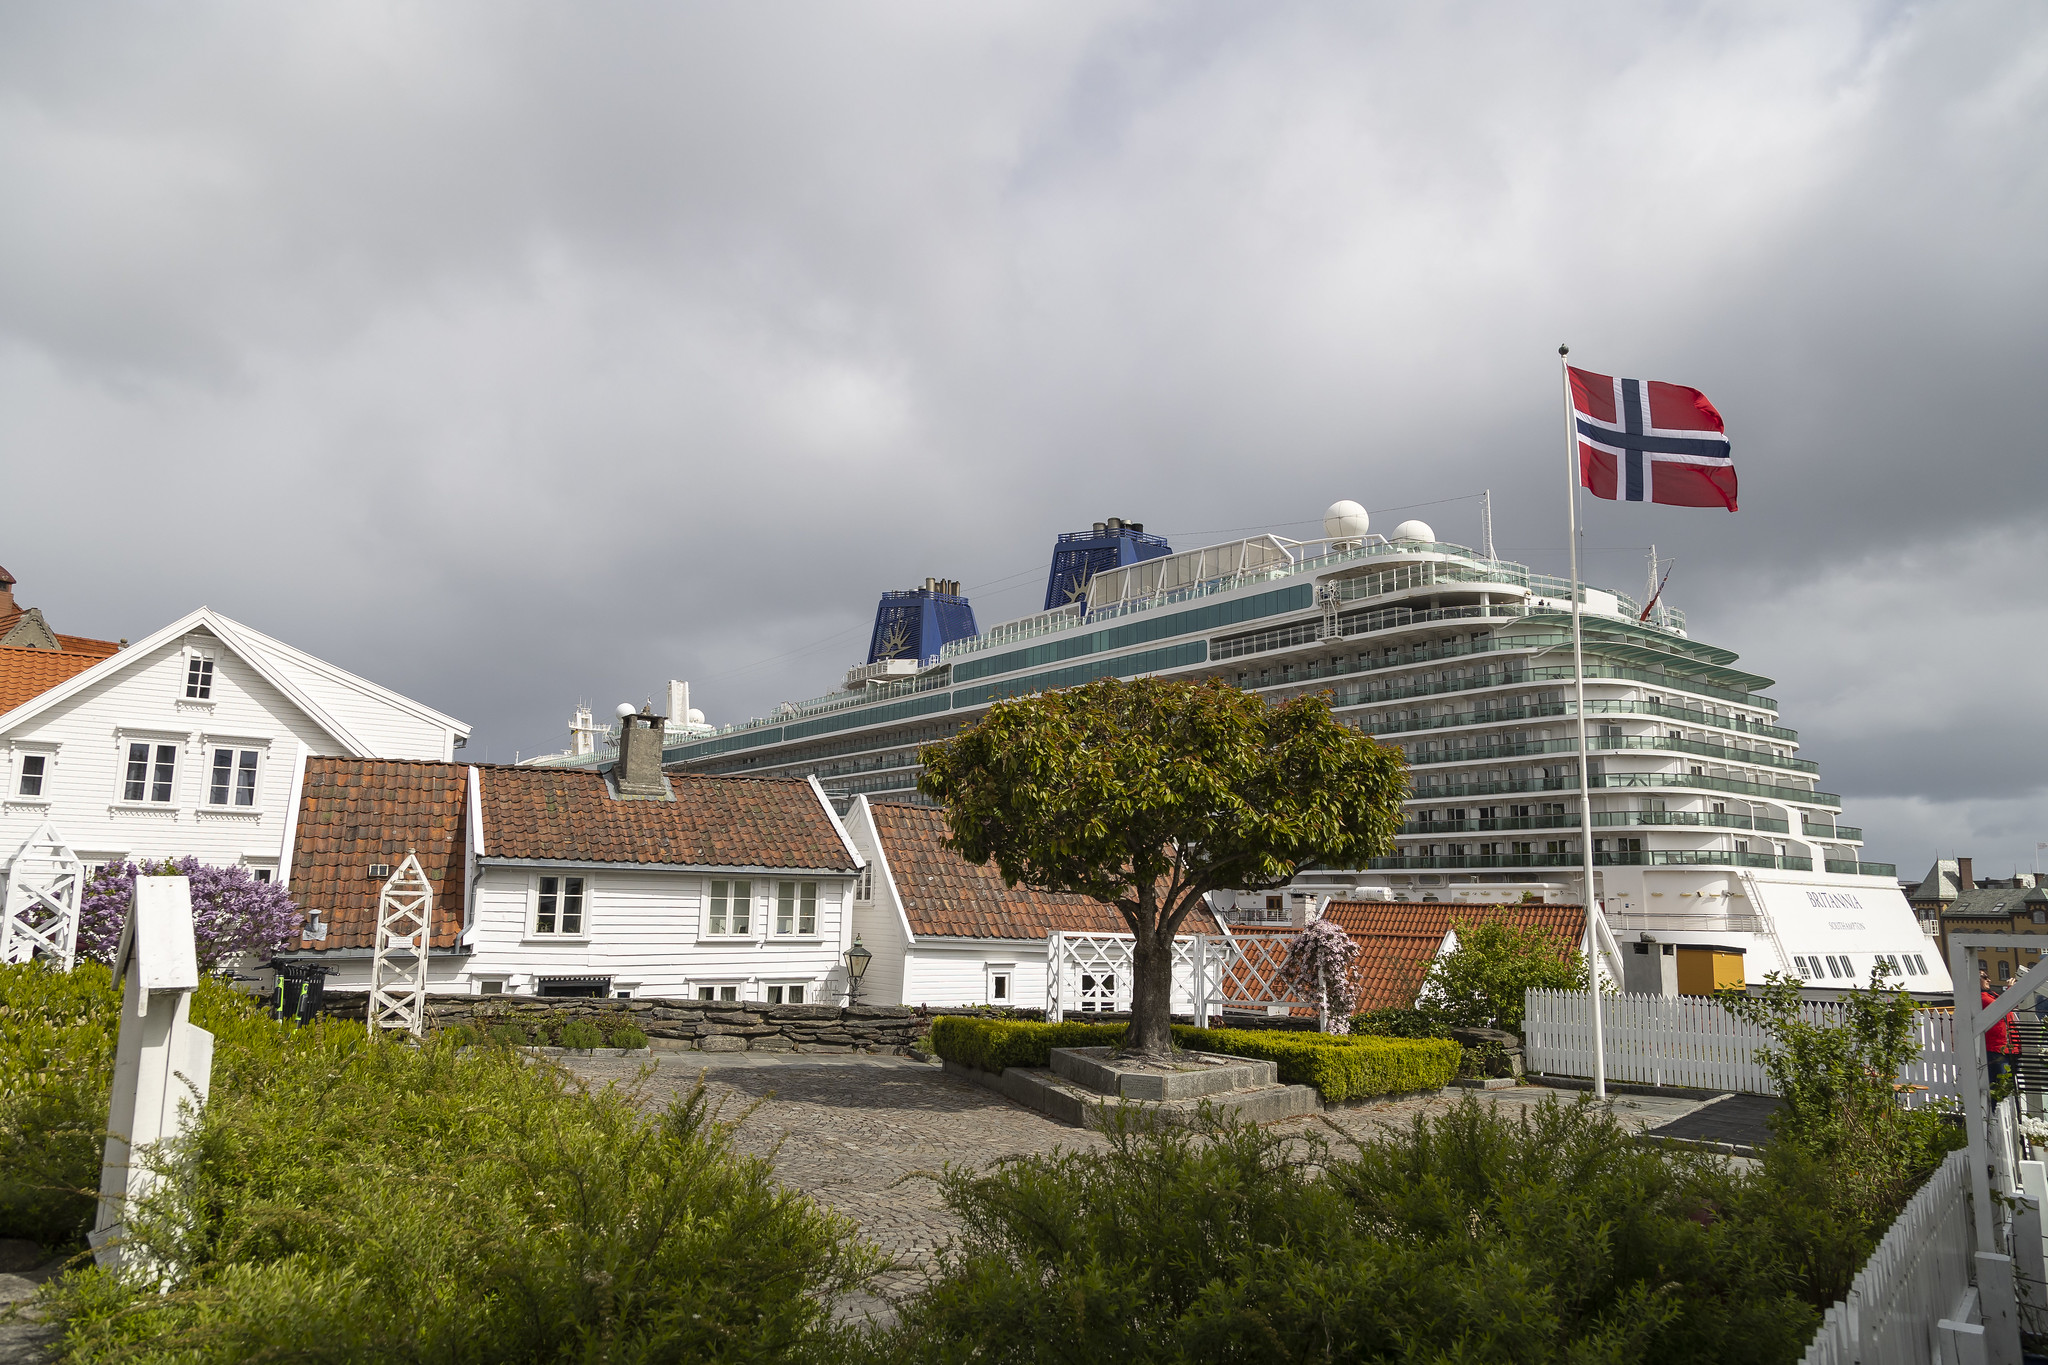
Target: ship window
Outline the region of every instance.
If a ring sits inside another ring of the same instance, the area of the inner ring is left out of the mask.
[[[1923,957],[1915,954],[1912,959],[1918,966],[1920,973],[1924,975],[1930,974],[1930,970],[1927,966]]]

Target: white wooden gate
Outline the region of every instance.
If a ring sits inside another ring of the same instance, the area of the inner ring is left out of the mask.
[[[42,959],[68,972],[75,964],[85,868],[65,839],[46,821],[26,839],[9,864],[4,890],[0,892],[0,962],[21,963]]]
[[[1708,998],[1602,994],[1602,1022],[1607,1079],[1615,1081],[1769,1094],[1775,1090],[1755,1054],[1772,1042],[1761,1026],[1739,1019]],[[1587,991],[1530,990],[1526,993],[1525,1058],[1528,1070],[1540,1074],[1583,1077],[1592,1075],[1592,1015]],[[1960,1097],[1952,1013],[1922,1010],[1917,1018],[1921,1054],[1898,1077],[1911,1105]],[[1846,1007],[1832,1003],[1806,1003],[1799,1006],[1800,1018],[1815,1025],[1838,1026],[1847,1022]]]

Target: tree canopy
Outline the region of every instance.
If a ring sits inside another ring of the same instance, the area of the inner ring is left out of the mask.
[[[920,790],[947,805],[951,846],[974,863],[993,862],[1009,884],[1088,895],[1117,908],[1136,937],[1131,1049],[1154,1053],[1169,1045],[1171,939],[1209,891],[1281,887],[1306,868],[1360,865],[1391,847],[1407,785],[1401,754],[1336,721],[1322,696],[1304,696],[1276,706],[1220,681],[1108,680],[998,703],[974,728],[923,751]]]

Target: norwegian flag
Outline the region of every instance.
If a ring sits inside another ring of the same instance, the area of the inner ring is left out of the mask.
[[[1616,378],[1571,367],[1569,373],[1578,439],[1582,485],[1600,498],[1684,506],[1737,508],[1737,480],[1722,417],[1702,392],[1689,387],[1664,382]]]

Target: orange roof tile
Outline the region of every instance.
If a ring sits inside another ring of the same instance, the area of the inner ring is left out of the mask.
[[[73,652],[68,647],[62,651],[22,648],[0,648],[0,714],[10,711],[95,665],[108,655],[104,653]]]
[[[1430,902],[1337,902],[1327,905],[1324,916],[1343,929],[1359,950],[1353,969],[1353,984],[1358,993],[1357,1010],[1412,1006],[1447,935],[1457,923],[1504,921],[1513,926],[1538,929],[1555,938],[1561,955],[1578,950],[1583,931],[1583,907],[1540,903],[1476,904]],[[1289,996],[1292,991],[1274,986],[1283,952],[1247,953],[1226,979],[1225,999],[1250,1000],[1270,995]],[[1291,939],[1298,931],[1291,928],[1241,927],[1234,931],[1239,939]]]
[[[370,866],[384,863],[395,870],[410,850],[416,853],[435,894],[431,947],[451,947],[463,929],[467,764],[326,757],[308,758],[293,849],[290,888],[294,901],[329,925],[327,939],[301,945],[316,950],[373,947],[382,879],[370,876]]]
[[[994,864],[971,864],[943,843],[949,831],[943,809],[902,803],[870,802],[869,807],[892,875],[913,933],[922,936],[1025,940],[1042,939],[1054,931],[1082,933],[1129,933],[1121,913],[1092,897],[1007,886]],[[1183,924],[1183,934],[1220,932],[1208,908],[1198,907]]]
[[[857,866],[807,779],[666,774],[675,800],[621,800],[609,794],[605,774],[593,770],[482,766],[483,853],[490,858],[538,859],[854,872]]]

